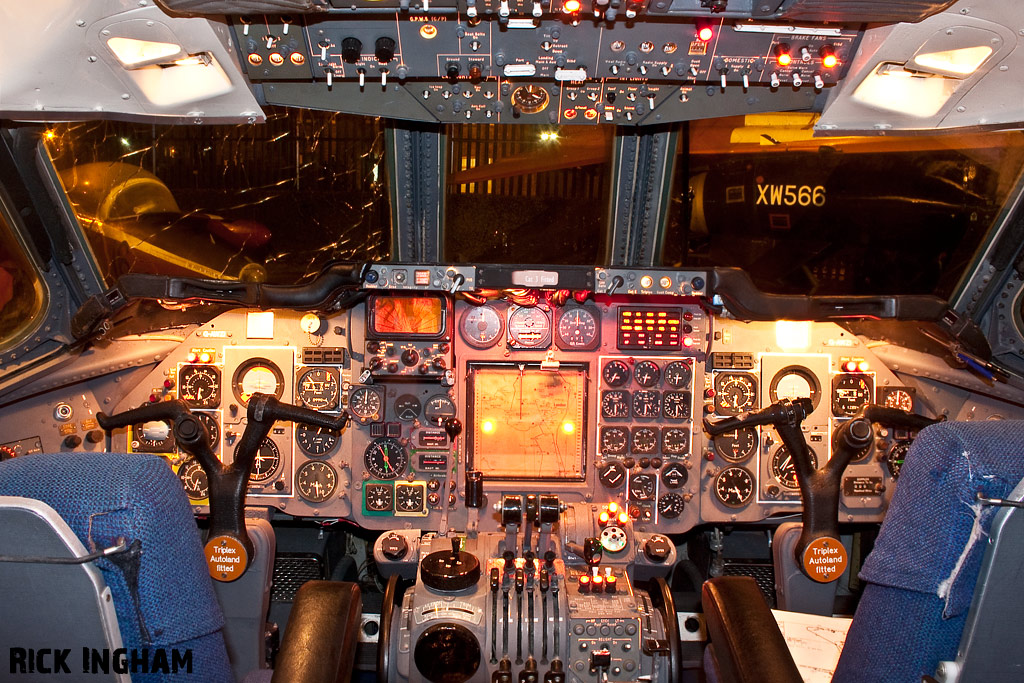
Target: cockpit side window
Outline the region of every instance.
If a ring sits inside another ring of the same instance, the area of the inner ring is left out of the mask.
[[[948,298],[1017,187],[1024,167],[1024,133],[1019,131],[929,136],[813,137],[814,114],[767,114],[691,122],[678,152],[665,252],[665,265],[743,267],[762,291],[784,294],[839,295],[933,294]]]
[[[331,261],[386,260],[389,256],[390,218],[383,127],[380,120],[325,112],[269,108],[266,125],[208,126],[160,125],[102,121],[53,125],[43,139],[70,202],[108,283],[127,272],[237,279],[288,285],[314,275]]]
[[[17,343],[33,326],[37,319],[45,313],[46,296],[38,271],[27,256],[25,251],[10,226],[2,210],[0,210],[0,350],[5,350]]]

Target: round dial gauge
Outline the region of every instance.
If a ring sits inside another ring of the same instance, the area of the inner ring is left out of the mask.
[[[749,471],[741,467],[729,467],[724,469],[716,476],[714,484],[714,492],[718,500],[726,506],[735,508],[742,507],[750,500],[754,487],[753,478]]]
[[[361,420],[370,421],[376,421],[382,419],[382,411],[383,403],[381,395],[377,390],[369,387],[358,387],[353,389],[350,395],[348,407],[353,416]]]
[[[308,501],[315,503],[323,502],[329,499],[337,489],[338,477],[337,472],[329,464],[319,461],[310,461],[303,464],[296,473],[296,485],[300,496]]]
[[[219,449],[220,433],[219,425],[215,416],[207,413],[198,413],[193,413],[206,429],[210,437],[211,450],[215,452]]]
[[[600,450],[603,455],[620,455],[625,453],[627,448],[629,437],[628,431],[620,427],[602,427],[600,434]]]
[[[673,493],[668,493],[660,498],[658,502],[658,511],[660,516],[669,519],[674,519],[679,517],[685,509],[685,501],[679,494]]]
[[[483,305],[470,308],[463,314],[460,327],[463,337],[470,346],[483,349],[492,346],[501,339],[504,329],[503,317],[499,311],[490,305]]]
[[[257,393],[268,394],[280,399],[284,390],[284,377],[277,365],[267,359],[259,358],[252,358],[241,364],[236,370],[233,377],[232,388],[235,396],[243,405],[247,405],[253,394]]]
[[[632,430],[630,442],[631,452],[635,454],[650,454],[656,452],[659,440],[658,436],[658,432],[656,428],[640,427]]]
[[[652,387],[656,385],[660,379],[661,373],[659,366],[654,361],[641,361],[635,365],[633,373],[634,378],[639,385],[646,388]]]
[[[897,409],[907,412],[913,412],[914,406],[913,395],[905,389],[899,388],[889,388],[884,399],[884,406]]]
[[[690,438],[688,430],[681,428],[665,428],[662,433],[662,452],[667,455],[681,455],[689,452],[689,444]]]
[[[681,361],[674,361],[665,367],[664,372],[664,378],[666,383],[670,386],[676,388],[682,388],[688,386],[692,375],[692,370],[689,363]]]
[[[680,420],[690,418],[690,410],[691,396],[689,392],[673,391],[668,391],[664,393],[662,403],[662,412],[665,418]]]
[[[795,462],[785,446],[780,446],[772,456],[770,466],[771,472],[776,479],[784,486],[790,489],[799,489],[799,484]],[[808,448],[810,456],[812,467],[817,469],[817,458],[813,449]]]
[[[910,442],[905,441],[895,442],[889,451],[886,457],[886,466],[894,482],[898,479],[908,451],[910,447]]]
[[[178,372],[178,380],[179,396],[191,408],[210,408],[217,407],[220,402],[221,374],[218,368],[208,365],[183,365]]]
[[[616,387],[624,385],[630,378],[630,370],[626,363],[620,360],[612,360],[605,365],[602,371],[602,376],[607,386]]]
[[[833,379],[833,397],[832,406],[833,414],[837,417],[849,417],[855,415],[862,406],[872,402],[873,386],[872,376],[860,374],[840,374]]]
[[[664,467],[661,473],[662,481],[666,487],[673,489],[679,488],[687,483],[688,477],[688,473],[685,467],[679,463],[670,463]]]
[[[209,493],[209,487],[207,474],[200,464],[193,458],[188,458],[180,467],[178,471],[178,476],[182,484],[187,497],[192,500],[200,500],[208,497]]]
[[[809,398],[816,409],[820,400],[820,385],[817,379],[809,369],[801,366],[789,366],[779,371],[773,378],[769,388],[769,396],[773,402],[783,399],[794,400],[798,398]]]
[[[368,445],[364,453],[364,462],[366,470],[370,473],[373,478],[385,480],[392,480],[402,476],[408,464],[408,456],[403,446],[398,440],[388,437],[382,437],[376,439]]]
[[[632,412],[635,417],[642,418],[654,418],[659,416],[661,407],[661,399],[659,391],[645,390],[641,390],[634,392],[632,399]]]
[[[536,85],[525,85],[515,89],[512,94],[512,99],[513,103],[522,113],[529,114],[534,114],[543,111],[547,106],[549,102],[549,96],[546,90],[542,86]]]
[[[639,501],[653,500],[656,494],[657,482],[656,475],[647,473],[637,473],[630,477],[628,489],[630,500]]]
[[[340,432],[322,427],[305,424],[297,424],[295,433],[296,443],[305,454],[312,456],[321,456],[333,450],[337,444],[340,436]]]
[[[384,512],[393,510],[393,488],[392,484],[378,484],[370,483],[365,485],[364,492],[364,501],[365,507],[368,512]]]
[[[550,319],[548,313],[538,307],[520,307],[510,313],[508,323],[508,331],[512,342],[521,347],[528,348],[534,348],[546,345],[550,338]]]
[[[305,406],[315,410],[333,410],[338,406],[339,390],[339,384],[337,376],[332,370],[325,368],[311,368],[303,372],[299,378],[297,394],[299,399]]]
[[[456,408],[454,403],[445,395],[435,395],[428,399],[425,407],[424,414],[426,421],[433,425],[441,425],[445,419],[456,415]]]
[[[720,415],[736,415],[757,408],[757,387],[755,378],[751,375],[743,373],[722,373],[715,378],[715,396],[714,400],[715,412]]]
[[[425,509],[424,502],[424,488],[420,485],[400,485],[396,485],[395,498],[395,512],[414,513],[421,512]]]
[[[249,479],[253,483],[264,483],[272,479],[280,467],[281,461],[279,448],[275,442],[269,438],[265,438],[260,447],[254,460]]]
[[[601,410],[603,418],[623,418],[629,416],[630,410],[629,393],[621,390],[614,390],[602,392]]]
[[[598,341],[598,324],[596,315],[589,309],[581,307],[566,309],[560,315],[556,329],[559,348],[570,350],[585,350],[594,348]]]
[[[730,462],[741,462],[750,457],[756,450],[758,438],[756,430],[751,427],[744,427],[734,431],[721,434],[714,437],[714,447],[719,456]]]
[[[419,399],[415,396],[411,394],[405,394],[398,397],[395,402],[395,413],[398,418],[403,421],[410,422],[418,418],[422,409],[422,405]]]
[[[626,480],[627,472],[624,466],[620,462],[612,461],[606,463],[599,468],[598,473],[599,479],[606,488],[613,489],[622,486]]]

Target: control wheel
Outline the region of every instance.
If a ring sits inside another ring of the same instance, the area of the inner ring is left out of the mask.
[[[389,673],[392,669],[391,647],[393,633],[397,631],[398,625],[396,618],[400,613],[400,605],[405,588],[400,584],[398,575],[392,575],[388,580],[383,596],[379,625],[377,659],[377,672],[376,679],[377,683],[389,683]]]
[[[657,577],[651,582],[649,593],[653,606],[661,612],[664,625],[665,639],[668,650],[669,681],[682,681],[682,650],[679,629],[674,600],[670,587],[663,578]]]

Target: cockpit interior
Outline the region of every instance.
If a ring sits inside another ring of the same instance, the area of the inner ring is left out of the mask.
[[[1024,556],[1024,4],[991,0],[44,0],[0,5],[0,603],[0,676],[3,680],[424,683],[985,682],[1024,680],[1021,572]]]

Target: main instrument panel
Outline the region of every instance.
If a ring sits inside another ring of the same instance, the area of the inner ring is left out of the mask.
[[[678,534],[703,523],[755,522],[792,515],[800,506],[794,463],[773,427],[745,428],[712,438],[702,429],[702,420],[739,415],[781,399],[809,398],[814,406],[802,429],[819,465],[830,457],[832,432],[867,402],[915,410],[916,391],[900,382],[856,335],[833,323],[741,322],[712,313],[703,298],[685,294],[587,294],[558,297],[517,289],[487,297],[377,287],[358,306],[335,316],[285,311],[233,310],[191,330],[142,381],[106,410],[112,412],[171,398],[182,398],[206,425],[218,456],[229,463],[246,424],[246,403],[258,392],[335,416],[346,410],[352,420],[340,433],[303,424],[277,423],[260,448],[250,480],[248,501],[295,516],[348,519],[368,529],[466,527],[465,471],[480,470],[491,503],[505,494],[556,493],[566,504],[618,505],[638,529]],[[840,521],[880,521],[913,434],[877,426],[876,441],[845,470]],[[204,509],[209,488],[201,468],[176,447],[168,424],[150,421],[112,434],[111,450],[165,455],[196,508]],[[91,431],[75,443],[76,420],[57,421],[55,434],[14,434],[5,426],[6,448],[60,438],[57,447],[101,448]],[[496,530],[498,518],[485,510],[480,526]]]

